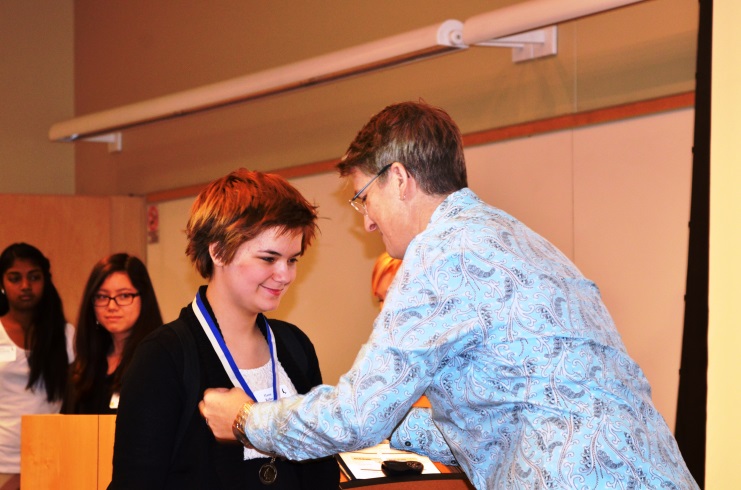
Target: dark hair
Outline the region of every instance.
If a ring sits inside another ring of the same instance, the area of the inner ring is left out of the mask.
[[[28,361],[30,372],[27,388],[31,389],[42,381],[49,401],[62,399],[66,388],[69,358],[67,354],[66,329],[66,321],[60,296],[52,281],[49,260],[34,246],[24,243],[16,243],[7,247],[0,256],[0,277],[4,277],[5,273],[12,267],[16,260],[25,260],[33,263],[42,270],[44,281],[42,296],[34,311],[34,320],[29,331],[25,332],[25,349],[29,351]],[[10,306],[5,295],[0,295],[0,316],[9,311]]]
[[[280,176],[251,171],[242,168],[214,181],[198,195],[192,207],[190,217],[186,227],[187,244],[186,253],[202,277],[210,278],[213,272],[213,264],[208,247],[215,242],[215,254],[226,264],[230,263],[241,244],[252,239],[267,229],[275,227],[286,233],[300,232],[302,236],[302,252],[309,246],[317,231],[316,218],[316,206],[311,205],[293,186]]]
[[[138,292],[141,304],[140,314],[132,327],[123,350],[121,360],[114,374],[112,387],[114,392],[119,392],[122,377],[133,356],[134,350],[143,338],[163,323],[156,296],[146,267],[140,259],[126,253],[117,253],[102,259],[93,267],[85,287],[79,312],[77,331],[75,341],[76,357],[72,371],[72,381],[74,385],[74,400],[69,400],[65,411],[76,412],[75,408],[80,406],[80,402],[94,396],[101,387],[107,373],[107,357],[112,345],[112,337],[106,329],[97,325],[93,299],[104,281],[113,273],[121,272],[127,275]]]
[[[419,102],[404,102],[388,106],[371,119],[357,134],[338,166],[341,177],[347,176],[356,169],[367,175],[374,175],[389,163],[400,162],[414,178],[425,193],[432,195],[446,195],[468,186],[461,134],[456,124],[444,110]],[[382,175],[378,178],[383,182],[386,176]]]

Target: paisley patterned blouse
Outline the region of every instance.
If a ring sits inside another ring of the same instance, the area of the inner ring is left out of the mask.
[[[669,428],[651,401],[650,387],[640,367],[629,357],[597,288],[554,246],[508,214],[482,202],[469,188],[450,195],[435,211],[427,228],[412,241],[371,334],[349,371],[335,387],[320,385],[304,396],[254,406],[245,431],[256,447],[295,459],[313,458],[376,444],[391,435],[392,446],[429,455],[434,460],[460,465],[478,489],[597,488],[698,488],[686,466]],[[423,393],[430,399],[431,409],[408,409]]]

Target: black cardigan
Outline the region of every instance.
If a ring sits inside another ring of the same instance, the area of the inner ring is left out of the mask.
[[[178,319],[150,334],[139,346],[123,380],[116,425],[113,465],[113,479],[108,489],[246,489],[263,487],[258,478],[258,470],[268,459],[243,460],[243,448],[238,443],[218,443],[200,415],[196,403],[181,442],[173,455],[178,426],[188,393],[183,381],[185,356],[182,343],[171,327],[179,323],[186,325],[194,337],[200,369],[199,391],[201,395],[206,388],[221,387],[232,388],[231,382],[190,306],[182,309]],[[277,357],[298,392],[303,394],[322,382],[316,352],[308,337],[295,325],[272,319],[268,321],[275,336]],[[278,478],[270,489],[338,489],[339,471],[336,461],[332,457],[303,463],[277,460]],[[303,370],[287,352],[285,336],[293,336],[303,349],[308,361],[308,369]]]

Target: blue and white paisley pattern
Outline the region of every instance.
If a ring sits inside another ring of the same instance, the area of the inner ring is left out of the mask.
[[[642,371],[628,355],[597,288],[554,246],[509,215],[482,202],[471,190],[464,189],[449,196],[436,210],[427,229],[412,241],[367,343],[363,346],[351,369],[335,387],[319,386],[305,396],[254,406],[247,428],[249,438],[259,449],[281,453],[292,459],[313,458],[375,444],[391,435],[392,446],[425,454],[440,461],[459,464],[478,489],[603,488],[627,489],[650,488],[696,488],[667,425],[652,404],[650,388]],[[421,394],[427,394],[433,408],[408,410]]]

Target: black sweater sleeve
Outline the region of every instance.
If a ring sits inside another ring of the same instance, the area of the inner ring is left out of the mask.
[[[163,329],[140,344],[125,375],[122,386],[116,424],[112,483],[108,489],[164,489],[170,467],[174,443],[185,395],[180,378],[182,371],[183,357],[177,355],[177,350],[172,347],[177,340],[172,332]]]

